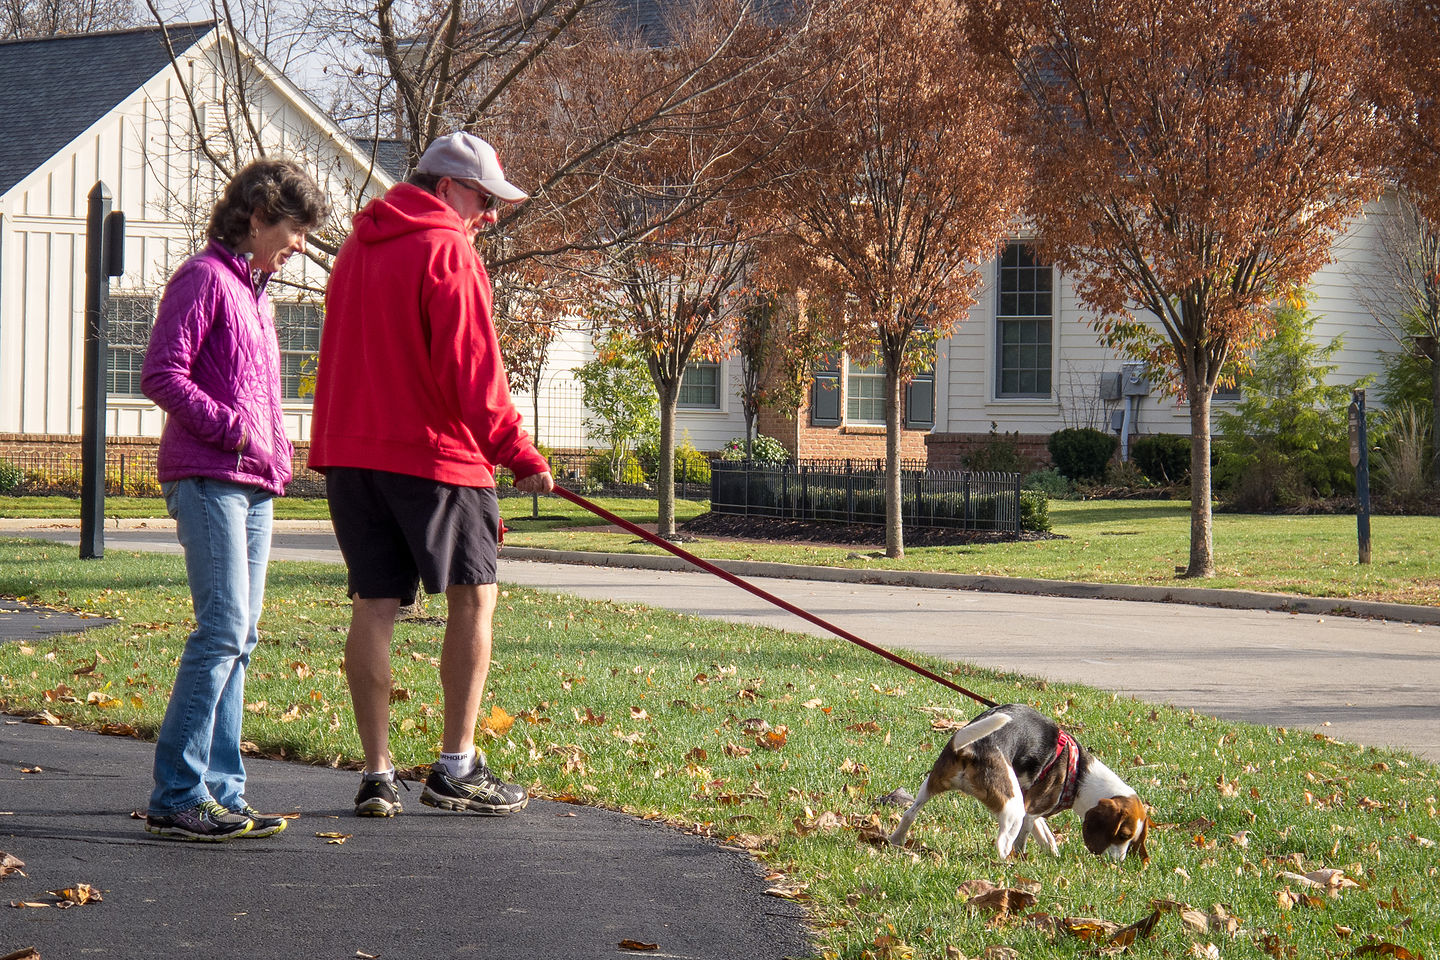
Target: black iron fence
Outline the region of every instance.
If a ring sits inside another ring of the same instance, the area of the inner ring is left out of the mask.
[[[73,451],[24,451],[0,454],[0,494],[22,496],[34,495],[79,496],[81,487],[82,459],[78,448]],[[136,450],[107,449],[105,469],[106,494],[116,496],[160,496],[160,489],[156,478],[155,449],[142,447]]]
[[[77,449],[15,452],[0,454],[0,495],[26,496],[31,495],[80,496],[82,457]],[[635,465],[633,455],[616,475],[607,465],[607,452],[551,453],[550,462],[557,482],[586,495],[640,498],[655,498],[653,464],[649,473]],[[156,476],[155,447],[140,446],[132,450],[109,448],[106,459],[106,495],[113,496],[159,497],[160,487]],[[708,460],[694,457],[677,464],[675,472],[676,496],[683,499],[704,499],[709,495],[711,476]],[[286,491],[292,497],[325,498],[324,476],[303,466],[303,457],[297,457],[293,478]],[[500,472],[500,495],[514,494],[507,472]]]
[[[711,512],[780,518],[879,524],[885,521],[885,479],[882,460],[874,470],[874,461],[806,461],[782,464],[713,461],[710,490]],[[1019,533],[1021,529],[1021,476],[1017,473],[982,473],[902,469],[902,521],[907,525]]]

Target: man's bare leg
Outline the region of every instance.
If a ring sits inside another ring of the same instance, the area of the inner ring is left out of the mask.
[[[392,768],[388,747],[388,732],[391,685],[391,645],[396,614],[400,606],[399,598],[368,599],[354,598],[352,605],[352,620],[346,642],[345,669],[358,731],[364,752],[366,771],[376,773]]]
[[[469,753],[474,746],[474,734],[490,664],[492,647],[492,624],[498,593],[497,584],[455,585],[447,588],[448,616],[440,663],[440,676],[444,698],[444,724],[442,751],[448,754]]]

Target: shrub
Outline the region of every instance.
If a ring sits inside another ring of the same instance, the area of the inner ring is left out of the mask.
[[[1118,446],[1118,439],[1111,434],[1090,428],[1071,428],[1053,432],[1048,439],[1047,446],[1057,469],[1065,476],[1076,481],[1099,481],[1104,477],[1105,467]]]
[[[758,433],[752,441],[750,461],[757,463],[785,464],[792,459],[790,453],[779,440]],[[732,438],[721,449],[718,454],[719,459],[729,461],[745,461],[745,442],[743,438]]]
[[[1030,465],[1028,459],[1020,452],[1018,431],[1003,434],[998,432],[997,424],[992,421],[990,433],[984,440],[963,457],[963,463],[969,469],[975,472],[1023,473]]]
[[[616,484],[633,485],[643,484],[647,478],[644,470],[637,456],[633,453],[625,453],[619,458],[611,451],[591,458],[586,467],[586,477],[603,486]],[[621,464],[617,472],[614,466],[617,460]]]
[[[1430,442],[1430,425],[1424,412],[1411,403],[1404,403],[1397,408],[1386,412],[1379,419],[1375,449],[1371,457],[1376,487],[1402,509],[1409,509],[1422,505],[1428,497],[1431,459]]]
[[[1340,336],[1323,345],[1312,338],[1315,319],[1303,303],[1274,310],[1274,335],[1254,352],[1251,375],[1241,379],[1242,398],[1234,413],[1221,412],[1217,419],[1226,446],[1217,475],[1224,476],[1227,499],[1236,500],[1235,484],[1244,489],[1241,497],[1260,502],[1271,501],[1280,509],[1354,490],[1354,479],[1348,456],[1347,410],[1352,387],[1327,381],[1338,366],[1330,360],[1343,344]],[[1271,494],[1255,487],[1264,479],[1279,484]]]
[[[1021,529],[1027,531],[1048,532],[1053,528],[1048,513],[1048,498],[1043,492],[1036,490],[1021,490]]]
[[[1061,499],[1071,496],[1075,493],[1075,487],[1073,483],[1057,470],[1053,468],[1049,468],[1030,473],[1023,481],[1023,489],[1041,492],[1050,498]]]
[[[1147,479],[1155,483],[1170,485],[1183,484],[1189,477],[1191,442],[1188,436],[1169,434],[1158,434],[1139,437],[1132,445],[1130,451],[1131,458]]]
[[[23,478],[23,473],[17,465],[7,460],[0,460],[0,494],[9,494],[19,486]]]
[[[711,469],[708,457],[696,449],[688,440],[677,446],[675,453],[675,477],[678,483],[682,481],[690,484],[709,485],[711,478]]]
[[[709,484],[711,473],[708,457],[696,449],[688,437],[675,445],[674,456],[674,479],[676,483],[685,482],[692,484]],[[635,456],[646,476],[652,478],[659,477],[659,437],[647,438],[635,449]]]

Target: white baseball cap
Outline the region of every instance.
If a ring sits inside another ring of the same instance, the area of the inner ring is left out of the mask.
[[[495,149],[486,141],[469,133],[458,132],[437,138],[426,150],[417,164],[416,171],[432,175],[475,180],[489,193],[509,203],[519,203],[530,196],[507,180]]]

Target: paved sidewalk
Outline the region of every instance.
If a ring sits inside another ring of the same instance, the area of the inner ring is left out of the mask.
[[[355,818],[350,805],[359,779],[354,773],[267,760],[247,760],[250,799],[265,810],[303,812],[279,836],[211,845],[153,839],[131,815],[148,797],[152,744],[0,719],[0,849],[25,861],[24,874],[0,878],[0,956],[33,945],[45,960],[85,957],[219,960],[385,958],[586,958],[634,956],[744,960],[809,956],[800,906],[762,894],[767,884],[749,856],[666,827],[609,811],[537,800],[508,817],[477,817],[434,810],[419,803],[419,788],[400,794],[406,810],[393,820]],[[46,892],[88,883],[99,890],[104,901],[70,908],[11,908],[10,902],[55,902]],[[659,946],[639,955],[619,948],[626,939]],[[349,835],[337,845],[317,833]]]

